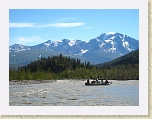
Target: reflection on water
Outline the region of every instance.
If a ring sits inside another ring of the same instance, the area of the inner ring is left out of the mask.
[[[78,80],[58,80],[57,82],[51,83],[40,84],[20,85],[9,85],[9,105],[12,106],[139,106],[139,80],[121,81],[112,81],[112,85],[108,85],[106,86],[102,85],[98,86],[86,86],[84,85],[86,81]]]

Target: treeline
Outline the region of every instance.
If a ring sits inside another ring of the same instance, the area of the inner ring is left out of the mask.
[[[116,80],[139,80],[139,64],[137,63],[138,64],[134,64],[120,65],[115,65],[113,66],[111,65],[99,68],[97,69],[101,71],[102,71],[103,75],[103,77],[106,77],[107,79]]]
[[[51,56],[53,57],[48,56],[48,58],[42,58],[29,64],[18,68],[18,70],[11,70],[10,68],[9,75],[9,80],[45,80],[64,79],[84,79],[91,78],[89,79],[102,78],[100,77],[105,78],[117,80],[117,79],[121,80],[132,79],[139,79],[139,64],[135,64],[119,65],[114,66],[110,65],[109,65],[105,67],[98,67],[94,65],[91,65],[90,62],[81,62],[78,58],[76,59],[65,56],[61,56],[63,55],[61,54],[58,56]]]
[[[48,58],[42,58],[36,61],[32,62],[29,64],[25,66],[19,67],[18,70],[21,71],[25,71],[25,72],[29,70],[31,72],[41,71],[46,72],[52,72],[56,74],[62,72],[66,70],[74,70],[74,72],[76,68],[88,68],[88,69],[92,67],[90,64],[90,62],[83,62],[81,63],[80,59],[77,58],[77,59],[69,57],[62,56],[62,54],[58,55],[60,56],[51,56],[53,57],[48,56]]]

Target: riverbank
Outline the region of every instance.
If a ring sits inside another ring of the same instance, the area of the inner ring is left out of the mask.
[[[9,85],[25,85],[34,84],[38,84],[51,83],[57,82],[57,80],[11,80],[10,82],[9,80]],[[76,80],[81,81],[79,80],[84,81],[88,80],[86,79],[57,79],[60,80]],[[122,79],[123,80],[117,79],[117,81],[123,81],[136,80],[134,79],[126,79],[128,80]],[[115,79],[108,79],[109,82],[109,80],[113,81]],[[92,80],[96,80],[94,79],[89,79]],[[104,81],[107,79],[103,79]]]
[[[10,82],[9,80],[9,85],[25,85],[34,84],[38,84],[51,83],[58,81],[56,80],[11,80]]]

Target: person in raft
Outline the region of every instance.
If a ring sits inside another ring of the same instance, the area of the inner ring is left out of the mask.
[[[106,82],[106,84],[110,82],[106,79],[105,84]]]
[[[97,77],[96,82],[99,83],[100,83]]]
[[[88,85],[90,83],[88,78],[87,81]]]

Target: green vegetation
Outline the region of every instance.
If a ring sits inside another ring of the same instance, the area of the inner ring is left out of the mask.
[[[34,50],[30,50],[15,52],[10,52],[9,55],[9,60],[10,68],[13,69],[13,68],[17,69],[17,68],[28,64],[37,60],[42,57],[45,58],[47,58],[49,56],[57,56],[61,54],[64,56],[68,56],[81,59],[81,61],[86,61],[86,59],[81,57],[77,55],[73,55],[68,53],[53,51],[49,50],[45,50],[41,49],[41,50],[36,49]]]
[[[137,80],[139,79],[139,49],[136,50],[131,52],[121,57],[115,59],[109,62],[108,62],[101,64],[96,65],[98,68],[99,69],[103,71],[104,77],[108,78],[109,79],[128,80],[126,79],[132,80],[130,79]]]
[[[128,54],[122,57],[116,59],[110,62],[105,63],[103,64],[95,65],[91,65],[90,62],[82,62],[77,57],[77,59],[60,55],[58,56],[51,56],[53,57],[48,56],[48,58],[41,58],[36,61],[30,63],[30,64],[23,66],[19,67],[18,70],[13,69],[15,70],[10,69],[9,74],[9,80],[46,80],[65,79],[84,79],[91,78],[89,79],[100,78],[107,78],[113,80],[128,80],[126,79],[134,80],[138,80],[139,78],[139,50],[136,51]]]

